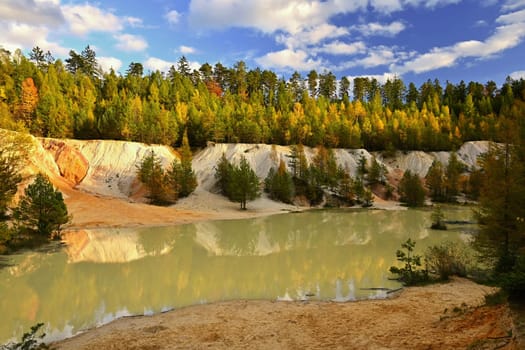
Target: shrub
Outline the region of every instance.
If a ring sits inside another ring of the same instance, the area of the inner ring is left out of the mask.
[[[437,275],[442,280],[448,280],[449,277],[453,275],[464,277],[467,275],[467,270],[471,260],[470,254],[468,254],[464,245],[459,245],[454,242],[445,242],[441,244],[428,247],[425,253],[425,259],[427,270],[431,273]]]
[[[414,285],[423,283],[428,281],[428,270],[418,268],[421,267],[421,255],[413,255],[413,252],[416,242],[409,239],[400,246],[406,250],[406,254],[403,250],[397,250],[396,252],[397,260],[405,264],[401,269],[395,266],[390,267],[390,272],[399,275],[397,279],[407,285]]]

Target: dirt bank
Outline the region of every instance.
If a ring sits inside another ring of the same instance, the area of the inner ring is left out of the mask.
[[[102,327],[92,330],[73,338],[54,344],[58,349],[220,349],[446,349],[516,349],[508,333],[513,329],[508,307],[504,305],[490,307],[482,306],[485,295],[492,292],[491,287],[481,286],[464,279],[455,279],[452,283],[406,289],[393,299],[385,300],[372,300],[345,303],[315,302],[234,301],[188,307],[153,316],[124,318]]]

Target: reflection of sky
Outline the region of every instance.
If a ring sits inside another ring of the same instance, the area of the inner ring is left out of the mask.
[[[71,239],[71,244],[63,251],[43,253],[28,253],[14,258],[14,265],[0,270],[0,312],[7,317],[0,325],[0,343],[41,321],[48,324],[55,337],[60,337],[59,329],[71,334],[126,314],[148,314],[196,303],[233,299],[305,299],[342,301],[382,296],[385,292],[366,290],[361,288],[397,287],[397,283],[388,280],[388,269],[395,262],[395,252],[408,237],[419,239],[418,250],[446,239],[459,241],[460,231],[432,231],[427,229],[430,225],[430,212],[409,210],[405,211],[315,211],[296,214],[287,214],[249,220],[218,221],[171,227],[82,231]]]

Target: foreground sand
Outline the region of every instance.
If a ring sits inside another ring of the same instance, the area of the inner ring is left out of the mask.
[[[481,286],[464,279],[454,279],[452,283],[404,289],[397,297],[386,300],[371,300],[345,303],[317,302],[234,301],[188,307],[153,316],[129,317],[117,320],[107,325],[55,344],[57,349],[263,349],[495,349],[518,349],[509,334],[514,334],[508,308],[504,305],[490,307],[482,306],[485,295],[494,291],[489,287]]]

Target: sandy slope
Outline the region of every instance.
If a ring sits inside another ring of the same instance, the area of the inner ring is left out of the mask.
[[[146,317],[128,317],[56,344],[58,349],[266,349],[465,349],[470,345],[472,349],[516,349],[507,333],[513,328],[507,306],[479,307],[483,302],[484,296],[493,290],[489,287],[481,286],[464,279],[455,279],[452,283],[406,289],[397,297],[387,300],[372,300],[345,303],[315,302],[234,301],[188,307],[158,315]]]

